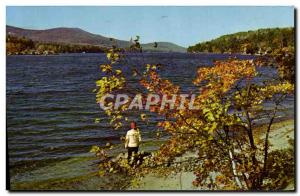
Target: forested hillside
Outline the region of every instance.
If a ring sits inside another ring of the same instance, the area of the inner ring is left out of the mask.
[[[232,34],[222,36],[213,40],[199,43],[193,46],[188,47],[188,52],[201,52],[224,53],[233,53],[256,54],[263,54],[268,53],[276,49],[285,47],[290,46],[294,46],[294,28],[291,27],[287,28],[274,28],[260,29],[253,31],[244,32],[240,32]]]

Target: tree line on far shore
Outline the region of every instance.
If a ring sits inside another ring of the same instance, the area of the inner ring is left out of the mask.
[[[273,28],[259,29],[254,31],[242,32],[226,35],[225,35],[213,40],[199,43],[193,46],[188,47],[188,52],[192,52],[198,53],[196,52],[215,53],[232,53],[255,54],[266,54],[279,48],[290,47],[294,47],[294,28],[290,27],[288,28]]]
[[[73,44],[55,43],[51,43],[37,42],[27,38],[23,37],[21,38],[9,35],[7,35],[6,40],[6,54],[9,55],[47,55],[51,54],[68,53],[100,53],[104,52],[108,49],[103,47],[92,45],[85,45]]]

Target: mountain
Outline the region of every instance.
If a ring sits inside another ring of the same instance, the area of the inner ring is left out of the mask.
[[[7,35],[10,35],[18,37],[24,37],[30,39],[34,41],[52,43],[80,44],[93,45],[104,46],[108,47],[111,46],[112,42],[109,38],[103,36],[90,33],[78,28],[56,28],[44,30],[38,30],[24,29],[16,27],[10,26],[6,26],[6,29]],[[120,40],[115,40],[117,44],[121,47],[125,47],[129,46],[129,42],[124,41]]]
[[[295,42],[294,29],[292,26],[287,28],[270,28],[254,30],[255,31],[240,32],[232,34],[224,35],[218,38],[208,41],[199,43],[193,46],[188,47],[188,52],[201,52],[224,53],[237,53],[258,54],[267,53],[276,49],[289,46],[293,47]]]
[[[167,42],[157,42],[157,48],[154,48],[154,43],[142,44],[142,46],[143,50],[150,51],[155,51],[168,52],[172,51],[173,52],[181,52],[183,53],[187,51],[187,49],[181,46],[177,45],[173,43]]]
[[[130,46],[130,42],[122,40],[114,39],[111,42],[111,38],[106,37],[99,35],[90,33],[83,30],[79,28],[67,28],[63,27],[43,30],[37,30],[25,29],[6,25],[6,31],[7,35],[18,37],[24,37],[32,40],[37,42],[52,43],[76,44],[89,45],[93,45],[103,47],[110,47],[115,43],[118,47],[125,48]],[[161,51],[186,52],[186,48],[177,45],[172,43],[166,42],[158,42],[158,47],[154,49],[154,43],[142,44],[143,49],[147,51],[147,50],[156,51]]]

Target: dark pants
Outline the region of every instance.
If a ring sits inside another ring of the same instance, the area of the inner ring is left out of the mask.
[[[139,147],[128,147],[128,162],[130,162],[132,155],[133,152],[135,152],[135,156],[137,154],[138,150]]]

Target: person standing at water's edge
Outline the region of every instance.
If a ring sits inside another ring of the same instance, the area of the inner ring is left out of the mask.
[[[135,122],[131,122],[130,124],[130,128],[132,128],[127,132],[125,142],[125,148],[128,149],[128,164],[130,161],[133,153],[137,154],[140,142],[141,142],[141,135],[137,127]]]

